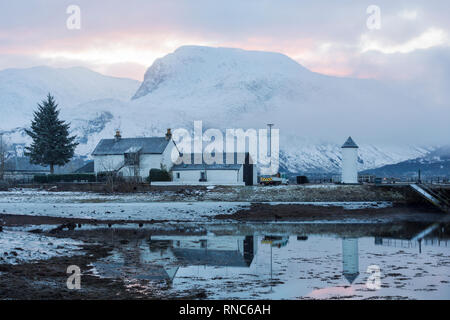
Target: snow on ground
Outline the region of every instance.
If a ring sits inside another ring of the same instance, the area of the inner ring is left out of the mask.
[[[8,203],[0,202],[0,213],[42,216],[107,220],[175,220],[198,221],[205,220],[205,217],[211,217],[218,214],[233,213],[244,207],[249,207],[251,203],[237,202],[179,202],[119,203],[59,203],[55,204],[51,203],[35,202],[10,202]]]
[[[311,189],[335,189],[340,187],[339,185],[333,184],[315,184],[311,185],[305,185],[304,188]]]
[[[15,264],[24,263],[32,261],[48,259],[58,256],[65,256],[74,255],[74,251],[79,250],[79,246],[81,242],[69,239],[60,239],[27,232],[13,230],[5,228],[3,232],[0,232],[0,263]]]
[[[27,201],[48,203],[75,202],[87,202],[91,201],[100,202],[115,202],[160,201],[163,197],[162,195],[149,193],[112,194],[102,194],[86,192],[55,192],[36,189],[12,189],[9,191],[0,192],[0,202],[22,202]],[[170,195],[172,191],[166,191],[163,195]]]
[[[14,190],[9,192],[0,192],[0,213],[42,216],[107,220],[163,220],[204,221],[218,214],[232,214],[241,209],[250,208],[252,202],[248,201],[242,202],[218,201],[166,202],[155,200],[150,193],[102,195],[93,193],[73,192],[52,192],[33,190]],[[327,206],[339,206],[346,210],[364,208],[383,208],[391,206],[391,202],[297,202],[264,202],[271,205],[288,204]]]

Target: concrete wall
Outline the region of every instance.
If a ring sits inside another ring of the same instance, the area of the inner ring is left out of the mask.
[[[357,166],[358,152],[358,148],[342,148],[342,178],[341,183],[358,183],[358,171]]]

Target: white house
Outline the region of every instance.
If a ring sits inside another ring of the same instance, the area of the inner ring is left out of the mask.
[[[342,173],[341,182],[345,184],[358,184],[358,172],[357,168],[358,152],[358,147],[350,136],[345,143],[341,146],[342,152]]]
[[[256,165],[252,163],[249,153],[231,153],[233,154],[222,153],[223,159],[212,164],[206,163],[204,158],[199,155],[191,154],[184,157],[190,160],[190,164],[183,163],[175,165],[172,168],[173,181],[182,184],[201,184],[244,185],[257,185],[257,172]],[[197,157],[203,160],[201,164],[194,164],[194,161]],[[230,159],[233,161],[226,161]]]
[[[114,171],[125,177],[139,177],[143,179],[148,178],[150,169],[164,169],[172,173],[173,181],[161,184],[184,184],[197,185],[201,184],[244,185],[257,185],[257,172],[256,165],[252,163],[249,153],[223,153],[223,161],[207,165],[202,155],[191,154],[183,156],[182,160],[191,159],[183,163],[174,165],[172,158],[172,150],[176,147],[169,128],[165,137],[131,138],[122,138],[120,132],[116,132],[115,139],[102,139],[96,147],[92,154],[94,161],[94,170],[95,174]],[[199,156],[202,160],[200,164],[195,164],[194,160]]]
[[[170,129],[168,129],[165,137],[122,138],[119,131],[117,131],[114,139],[102,139],[98,144],[92,154],[94,161],[94,173],[115,171],[120,175],[127,177],[138,177],[145,178],[149,176],[150,169],[164,169],[168,171],[172,168],[173,164],[171,157],[172,149],[176,147],[173,141]]]

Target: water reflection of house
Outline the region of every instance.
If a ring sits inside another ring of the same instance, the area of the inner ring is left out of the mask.
[[[359,261],[358,242],[358,238],[342,238],[342,246],[343,268],[343,274],[344,276],[350,284],[354,282],[354,280],[358,277],[359,273]]]
[[[141,250],[141,262],[155,265],[161,265],[169,276],[173,279],[180,266],[191,266],[195,265],[225,267],[250,267],[257,250],[256,238],[252,236],[223,236],[219,237],[211,236],[153,236],[148,240],[149,250]]]

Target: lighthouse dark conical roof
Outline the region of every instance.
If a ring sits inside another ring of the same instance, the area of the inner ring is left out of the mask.
[[[358,273],[343,273],[344,276],[349,283],[352,284],[358,276],[360,274]]]
[[[344,144],[343,144],[341,148],[360,148],[356,144],[351,137],[350,135]]]

